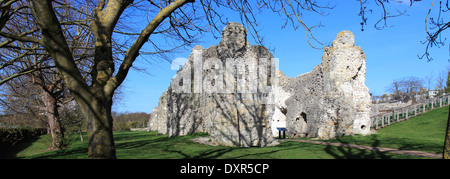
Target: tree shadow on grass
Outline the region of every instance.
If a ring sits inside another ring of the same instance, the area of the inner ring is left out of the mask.
[[[390,159],[393,157],[387,152],[383,152],[376,150],[370,150],[360,149],[348,147],[344,145],[338,146],[327,145],[325,149],[325,151],[336,159]],[[380,143],[380,141],[374,136],[372,136],[372,140],[374,141],[371,145],[372,149],[373,148],[379,147]],[[340,143],[345,144],[349,144],[349,142],[341,140],[340,138],[336,138],[337,142]]]
[[[33,159],[57,159],[59,158],[66,159],[85,158],[83,157],[87,158],[88,149],[86,144],[86,146],[84,147],[77,147],[68,149],[64,149],[48,152],[36,155]]]
[[[166,151],[177,153],[184,157],[182,158],[185,159],[217,159],[221,158],[226,159],[237,159],[252,158],[257,157],[255,158],[260,158],[265,155],[271,154],[281,151],[279,150],[272,150],[263,152],[239,153],[239,150],[246,150],[243,148],[232,147],[228,147],[226,148],[216,148],[203,151],[194,155],[191,155],[180,150],[169,149]],[[226,154],[231,154],[227,156],[226,155]]]
[[[372,141],[370,145],[372,150],[364,149],[352,148],[345,144],[350,144],[356,142],[350,142],[347,140],[343,140],[339,138],[336,139],[332,142],[337,142],[343,144],[339,146],[335,146],[327,145],[325,151],[330,155],[337,159],[397,159],[417,159],[423,157],[404,154],[405,155],[390,153],[392,152],[383,152],[376,149],[378,147],[380,147],[381,142],[376,135],[372,135],[370,140],[368,141]],[[420,149],[420,147],[426,146],[426,145],[415,142],[408,140],[404,140],[400,138],[394,138],[390,140],[383,139],[382,141],[384,145],[389,144],[394,144],[401,147],[393,147],[394,149],[396,148],[400,150],[409,150]],[[369,145],[365,144],[361,144],[364,146],[369,146]],[[366,141],[362,143],[367,143]]]
[[[204,151],[199,154],[194,155],[184,152],[181,150],[177,150],[169,148],[165,151],[170,152],[177,153],[182,156],[182,159],[215,159],[225,154],[233,151],[235,149],[231,148],[228,148],[212,149]]]
[[[115,144],[116,149],[135,149],[145,147],[149,145],[161,143],[162,144],[165,142],[170,142],[169,139],[171,138],[163,137],[159,137],[159,138],[143,140],[130,141],[124,142],[120,142],[120,141]]]

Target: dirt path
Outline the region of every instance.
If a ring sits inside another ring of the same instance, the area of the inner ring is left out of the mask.
[[[420,151],[404,150],[387,148],[377,147],[365,146],[353,144],[337,143],[328,142],[320,141],[302,140],[292,139],[288,139],[286,140],[292,141],[309,143],[316,144],[329,145],[341,147],[346,147],[360,149],[369,150],[373,150],[383,152],[388,152],[397,154],[401,154],[418,156],[436,158],[442,158],[442,154],[429,153],[427,152]]]

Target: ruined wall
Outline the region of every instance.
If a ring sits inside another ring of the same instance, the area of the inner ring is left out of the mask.
[[[370,97],[365,82],[365,56],[361,49],[354,45],[354,37],[351,32],[345,31],[338,34],[331,47],[325,48],[321,63],[310,72],[293,78],[284,76],[281,71],[276,71],[275,62],[272,54],[264,46],[252,45],[246,40],[247,32],[241,24],[235,23],[229,23],[224,29],[221,42],[217,45],[205,49],[199,45],[195,47],[186,62],[173,79],[170,86],[160,99],[159,104],[152,113],[148,123],[148,130],[156,130],[169,136],[176,136],[199,132],[209,132],[213,144],[248,147],[273,145],[277,143],[274,139],[278,134],[276,127],[286,127],[288,137],[307,137],[332,138],[336,136],[354,134],[368,134],[370,125]]]
[[[251,46],[246,37],[246,29],[239,23],[229,23],[224,29],[221,42],[217,45],[204,49],[200,46],[196,46],[184,66],[177,72],[177,76],[173,79],[169,88],[161,98],[158,107],[154,109],[155,115],[151,115],[148,125],[149,130],[156,130],[169,136],[176,136],[199,132],[207,132],[211,135],[212,143],[222,145],[248,147],[253,146],[263,146],[272,145],[276,143],[271,134],[271,127],[269,119],[273,112],[273,106],[266,105],[272,78],[270,74],[276,72],[272,54],[264,47],[255,45]],[[160,125],[166,122],[166,126]]]
[[[368,134],[370,131],[370,97],[368,88],[364,85],[366,68],[365,61],[365,56],[362,50],[358,46],[354,46],[354,35],[348,31],[343,31],[338,34],[331,47],[325,48],[322,58],[322,63],[314,68],[312,72],[307,73],[294,78],[282,76],[281,79],[287,83],[282,85],[285,90],[291,93],[291,97],[286,100],[287,107],[286,120],[286,126],[288,130],[288,134],[293,137],[299,136],[304,137],[317,137],[325,139],[343,135],[358,134]]]

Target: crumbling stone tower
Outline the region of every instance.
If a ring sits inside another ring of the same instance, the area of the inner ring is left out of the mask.
[[[314,68],[311,72],[292,78],[279,74],[280,84],[283,88],[284,92],[288,94],[289,98],[285,99],[285,105],[287,108],[282,109],[286,116],[286,127],[288,130],[288,135],[292,137],[316,137],[324,139],[333,138],[337,136],[356,134],[368,134],[370,131],[370,97],[368,88],[365,85],[365,71],[366,73],[365,55],[359,46],[355,46],[354,35],[348,31],[343,31],[338,34],[331,47],[325,47],[322,59],[322,63]]]

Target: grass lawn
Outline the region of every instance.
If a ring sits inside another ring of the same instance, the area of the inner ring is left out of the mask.
[[[273,147],[260,147],[245,148],[218,146],[210,146],[192,142],[193,138],[205,135],[199,134],[169,138],[165,135],[159,135],[155,132],[135,131],[118,131],[114,133],[117,158],[122,159],[201,159],[205,158],[210,159],[334,159],[351,158],[390,159],[407,159],[424,158],[414,156],[393,154],[389,153],[321,145],[288,141],[281,141],[281,144]],[[371,146],[395,148],[409,150],[418,150],[436,153],[441,153],[442,151],[448,112],[448,107],[444,107],[424,114],[379,130],[375,134],[367,136],[348,136],[333,140],[330,142],[340,142]],[[44,135],[28,143],[20,144],[20,150],[13,151],[11,158],[22,158],[83,159],[87,159],[87,141],[81,143],[77,134],[70,136],[71,144],[69,148],[58,151],[46,151],[51,141],[49,135]],[[83,139],[87,140],[86,133]]]
[[[391,148],[409,150],[423,151],[433,153],[442,153],[443,149],[445,135],[448,115],[449,106],[446,106],[409,119],[408,120],[393,124],[387,127],[380,129],[374,134],[366,136],[349,136],[343,137],[333,140],[328,140],[331,142],[338,142],[362,145]]]
[[[387,153],[338,147],[286,141],[282,141],[280,145],[260,148],[256,147],[250,148],[245,148],[218,146],[211,146],[194,143],[191,139],[202,135],[193,135],[169,138],[165,135],[158,135],[154,132],[149,133],[142,131],[132,132],[128,131],[115,132],[115,141],[117,153],[117,158],[122,159],[224,159],[323,159],[346,158],[391,158],[395,159],[414,158],[423,158],[405,155],[399,155]],[[74,142],[68,149],[57,151],[47,151],[48,143],[50,139],[49,135],[44,135],[34,142],[27,148],[17,153],[15,158],[25,158],[29,159],[34,158],[69,159],[87,159],[87,142],[82,143],[78,141]]]

